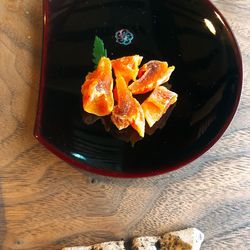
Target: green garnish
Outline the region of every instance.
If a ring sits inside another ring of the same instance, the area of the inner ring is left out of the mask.
[[[95,36],[94,44],[93,49],[93,64],[94,62],[95,66],[97,66],[99,61],[103,56],[107,57],[107,50],[105,49],[103,40],[97,36]]]

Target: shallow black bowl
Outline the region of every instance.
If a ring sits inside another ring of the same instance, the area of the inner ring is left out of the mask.
[[[207,0],[94,0],[89,1],[81,0],[44,0],[44,36],[42,74],[41,80],[39,104],[35,130],[35,135],[42,144],[65,161],[89,171],[105,175],[121,177],[138,177],[155,175],[174,170],[194,160],[208,150],[222,135],[231,121],[238,105],[242,84],[242,67],[241,56],[235,39],[226,21],[216,8]],[[81,98],[80,87],[87,72],[93,69],[92,58],[92,46],[95,35],[100,36],[104,41],[110,58],[114,58],[127,55],[138,54],[144,56],[145,61],[155,59],[168,61],[170,65],[175,65],[176,69],[170,81],[173,90],[179,94],[178,102],[164,128],[136,143],[133,148],[130,144],[116,138],[106,131],[100,121],[88,126],[83,123],[82,118]],[[122,29],[128,29],[134,36],[132,43],[126,46],[116,42],[115,33]]]

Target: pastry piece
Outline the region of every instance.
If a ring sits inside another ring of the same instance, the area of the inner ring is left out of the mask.
[[[112,242],[106,242],[94,245],[93,244],[92,250],[125,250],[124,241],[114,241]]]
[[[107,242],[96,244],[92,246],[84,246],[68,247],[61,249],[64,250],[125,250],[124,241],[110,241],[112,242]]]
[[[192,245],[189,244],[185,242],[178,236],[174,235],[170,233],[168,233],[161,237],[160,242],[160,249],[163,250],[192,250]]]
[[[146,237],[142,237],[134,238],[132,242],[132,250],[157,250],[158,248],[158,243],[160,239],[160,237],[156,237],[152,236],[151,237],[147,236]]]
[[[92,72],[87,75],[84,83],[82,86],[81,90],[83,97],[83,108],[86,112],[100,116],[104,116],[108,115],[112,112],[114,104],[113,93],[113,82],[111,62],[109,58],[102,57],[99,62],[96,70]]]
[[[203,241],[204,241],[204,235],[202,232],[195,228],[189,228],[184,230],[172,232],[170,233],[171,235],[179,237],[182,241],[192,246],[191,250],[199,250]]]
[[[196,228],[189,228],[184,230],[167,233],[160,237],[156,236],[148,236],[135,238],[133,239],[131,249],[134,250],[199,250],[204,239],[204,234]],[[115,241],[111,242],[107,242],[93,245],[94,246],[90,246],[68,247],[61,249],[63,250],[125,250],[125,249],[129,250],[131,248],[125,248],[124,241]]]
[[[167,233],[160,237],[156,236],[150,237],[142,237],[134,238],[132,242],[132,250],[199,250],[204,239],[204,234],[197,229],[195,228],[189,228],[184,230]]]
[[[92,246],[76,246],[74,247],[66,247],[61,250],[91,250],[92,248]]]
[[[169,63],[160,61],[152,60],[145,64],[140,68],[139,73],[138,75],[139,79],[135,81],[130,85],[129,86],[130,91],[134,94],[143,94],[148,92],[165,83],[169,80],[171,75],[175,68],[174,66],[168,68],[168,64]]]

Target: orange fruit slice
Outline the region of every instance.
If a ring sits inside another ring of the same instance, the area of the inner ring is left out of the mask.
[[[112,111],[114,106],[113,91],[112,93],[113,88],[112,67],[110,59],[105,57],[102,57],[99,62],[96,70],[92,72],[87,75],[84,83],[82,86],[81,90],[83,97],[83,108],[86,112],[100,116],[104,116],[109,115]]]
[[[131,80],[135,81],[139,71],[139,67],[143,58],[144,57],[142,57],[138,55],[134,55],[132,56],[128,56],[112,60],[112,66],[116,77],[122,76],[126,82],[128,84]]]
[[[175,93],[167,89],[167,88],[163,86],[159,86],[154,89],[154,90],[150,95],[143,103],[142,105],[141,105],[144,112],[145,117],[148,124],[151,128],[157,121],[159,121],[163,115],[164,114],[165,114],[168,108],[177,101],[177,99],[178,95]]]
[[[143,94],[153,90],[156,87],[161,85],[169,80],[171,75],[175,68],[174,66],[170,67],[168,67],[168,63],[154,60],[152,60],[142,66],[138,73],[139,79],[133,82],[129,87],[129,88],[133,94]]]
[[[144,113],[141,106],[138,101],[134,98],[133,97],[131,93],[128,89],[127,85],[123,77],[119,76],[116,80],[117,92],[117,100],[118,104],[114,107],[111,118],[113,123],[114,123],[119,130],[126,128],[130,125],[138,132],[141,137],[144,137],[145,127],[145,122]]]

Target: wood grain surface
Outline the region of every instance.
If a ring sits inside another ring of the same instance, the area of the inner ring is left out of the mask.
[[[250,249],[250,82],[250,0],[217,0],[213,1],[226,17],[235,33],[241,48],[244,64],[244,86],[241,102],[237,113],[230,127],[219,142],[208,152],[193,163],[182,169],[172,173],[152,178],[129,180],[109,178],[93,175],[70,166],[49,152],[35,140],[32,134],[37,102],[40,72],[42,36],[42,0],[0,0],[0,7],[0,249],[14,249],[59,249],[64,246],[95,243],[109,240],[126,239],[132,236],[150,234],[155,235],[171,230],[183,229],[187,227],[197,227],[205,233],[204,249]]]

